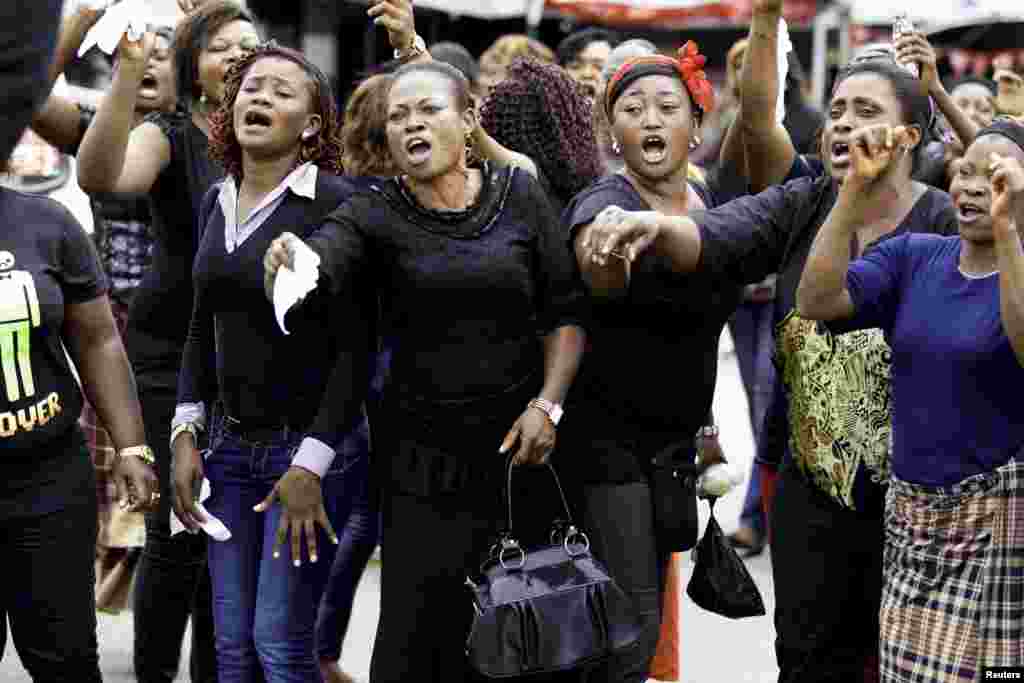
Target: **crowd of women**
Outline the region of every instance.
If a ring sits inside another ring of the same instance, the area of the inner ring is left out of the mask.
[[[95,110],[54,95],[33,110],[35,131],[78,158],[78,183],[95,199],[102,259],[73,217],[53,201],[1,188],[0,349],[7,402],[1,415],[0,544],[11,574],[0,594],[0,652],[9,619],[14,645],[34,682],[99,681],[94,590],[97,492],[78,421],[85,396],[118,452],[113,472],[122,508],[145,511],[146,538],[134,594],[135,674],[143,683],[174,680],[187,622],[192,621],[191,680],[229,683],[346,681],[337,664],[358,580],[381,537],[381,605],[370,676],[373,682],[478,680],[464,652],[472,611],[462,582],[502,529],[504,472],[509,459],[520,468],[514,486],[532,497],[524,540],[544,539],[557,502],[540,464],[554,465],[597,557],[632,601],[642,632],[636,645],[551,680],[645,681],[658,643],[672,542],[663,532],[653,485],[666,465],[722,461],[712,406],[721,333],[729,321],[743,344],[758,460],[738,543],[757,553],[771,539],[779,681],[978,681],[986,667],[1024,666],[1024,423],[1013,395],[1024,378],[1024,95],[982,79],[944,85],[933,48],[920,32],[862,53],[840,71],[822,115],[802,97],[798,63],[779,79],[781,0],[756,0],[749,37],[729,52],[726,94],[717,100],[696,43],[664,55],[653,44],[590,28],[569,36],[555,51],[525,36],[504,36],[477,61],[456,43],[427,47],[415,31],[411,0],[376,0],[367,12],[388,34],[396,59],[362,81],[341,109],[329,78],[301,52],[262,40],[255,19],[232,0],[180,0],[186,15],[172,31],[121,37],[110,86]],[[278,273],[313,262],[317,284],[278,321],[273,304]],[[64,21],[47,84],[61,72],[101,12],[85,7]],[[214,517],[231,532],[228,541],[206,537]]]

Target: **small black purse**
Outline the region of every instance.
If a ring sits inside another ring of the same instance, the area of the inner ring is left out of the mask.
[[[674,444],[656,453],[651,459],[650,489],[654,510],[655,534],[660,548],[666,551],[679,552],[689,550],[696,545],[699,533],[699,519],[697,507],[697,488],[698,466],[693,462],[694,450],[687,444]]]
[[[478,576],[467,578],[466,583],[472,593],[473,619],[467,642],[467,655],[474,669],[487,678],[502,678],[566,670],[604,658],[635,643],[640,635],[639,619],[628,596],[615,584],[604,567],[592,557],[587,536],[572,523],[567,501],[554,468],[547,466],[557,486],[565,514],[565,521],[555,521],[548,546],[524,549],[513,536],[511,491],[512,465],[510,458],[507,473],[507,531],[493,547]]]

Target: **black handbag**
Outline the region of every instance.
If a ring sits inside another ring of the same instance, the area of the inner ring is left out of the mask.
[[[557,487],[565,513],[565,520],[554,522],[549,545],[527,549],[522,547],[513,535],[511,490],[512,466],[510,458],[507,473],[507,530],[493,547],[476,577],[468,577],[466,583],[472,594],[473,620],[467,643],[467,655],[474,669],[487,678],[502,678],[567,670],[605,657],[636,642],[641,632],[639,618],[629,598],[613,581],[606,570],[590,553],[589,539],[572,522],[566,498],[554,469],[547,465]]]
[[[687,588],[687,594],[697,605],[711,612],[733,619],[756,616],[762,616],[766,614],[762,597],[743,561],[729,543],[714,515],[714,498],[708,498],[711,514],[705,532],[696,549],[696,565]]]
[[[651,460],[650,487],[654,511],[655,534],[660,548],[666,551],[679,552],[689,550],[696,545],[699,533],[699,522],[696,483],[698,475],[697,465],[693,461],[693,449],[687,444],[673,444],[657,453]]]

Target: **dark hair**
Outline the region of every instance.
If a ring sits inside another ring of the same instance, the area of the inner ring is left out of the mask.
[[[432,60],[411,63],[403,66],[393,73],[392,87],[402,78],[410,74],[423,72],[438,74],[451,82],[458,109],[464,111],[472,107],[473,103],[469,81],[461,71],[449,64]]]
[[[531,60],[515,60],[509,70],[506,79],[495,86],[483,105],[481,119],[484,129],[502,145],[530,157],[542,171],[558,199],[566,203],[576,194],[597,179],[603,172],[593,121],[592,106],[576,82],[560,67]]]
[[[616,32],[601,28],[588,28],[574,32],[558,43],[556,50],[558,65],[565,66],[577,58],[591,43],[600,42],[606,42],[614,49],[622,40]]]
[[[873,74],[888,80],[903,110],[903,124],[916,126],[920,129],[921,139],[914,151],[912,171],[917,171],[922,159],[922,154],[927,145],[935,136],[936,119],[930,98],[926,93],[922,93],[919,80],[889,56],[877,56],[863,59],[852,62],[839,72],[833,87],[833,94],[844,81],[853,76],[863,74]]]
[[[362,81],[347,101],[341,135],[343,146],[342,162],[346,173],[354,176],[377,175],[398,175],[397,170],[391,155],[386,136],[386,116],[387,94],[393,80],[392,74],[377,74]]]
[[[237,179],[242,178],[242,151],[235,134],[233,111],[241,83],[251,66],[261,59],[278,58],[290,61],[302,68],[315,86],[312,95],[313,109],[321,118],[321,128],[316,137],[296,143],[300,146],[299,157],[301,162],[311,161],[317,166],[338,174],[342,172],[342,147],[339,116],[333,90],[326,75],[300,52],[270,42],[250,51],[230,68],[225,80],[225,93],[224,100],[210,118],[209,157],[215,161],[220,162],[226,172]]]
[[[452,65],[464,74],[469,81],[474,87],[479,78],[479,66],[476,60],[464,46],[458,43],[448,41],[437,43],[429,48],[429,52],[434,60]]]
[[[992,123],[979,131],[978,132],[975,140],[979,139],[984,136],[993,135],[1004,137],[1012,142],[1024,153],[1024,124],[1010,117],[1004,116],[999,116],[994,119]]]
[[[187,108],[203,95],[198,80],[199,76],[198,69],[200,52],[206,47],[211,37],[224,26],[235,21],[243,21],[254,23],[253,16],[233,0],[214,0],[203,4],[195,11],[180,21],[175,29],[173,45],[173,56],[178,97]]]
[[[997,83],[990,79],[974,76],[966,76],[948,82],[945,87],[951,95],[956,88],[965,85],[978,85],[986,89],[993,98],[997,96],[998,88]]]

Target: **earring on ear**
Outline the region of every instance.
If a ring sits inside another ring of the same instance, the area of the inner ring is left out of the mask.
[[[702,142],[701,138],[698,136],[694,136],[689,143],[689,150],[692,151],[696,150],[700,146]]]
[[[612,151],[617,155],[621,154],[621,148],[617,139],[613,138],[612,141]]]
[[[314,135],[314,131],[310,130],[312,129],[307,129],[307,130],[303,132],[302,137],[303,141],[308,141]]]
[[[199,104],[205,106],[207,102],[207,96],[205,92],[201,92],[201,94],[199,98]]]

